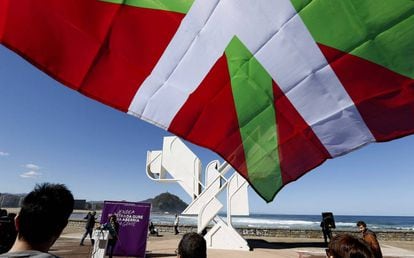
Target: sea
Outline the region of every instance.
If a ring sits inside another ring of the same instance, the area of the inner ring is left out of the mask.
[[[248,216],[232,216],[232,225],[236,227],[261,228],[288,229],[311,229],[320,230],[321,215],[288,215],[266,214],[251,214]],[[360,220],[365,221],[370,229],[380,231],[414,231],[414,216],[373,216],[351,215],[334,215],[335,224],[337,230],[352,231],[356,231],[356,222]],[[175,216],[175,214],[159,213],[152,213],[150,219],[155,224],[173,224]],[[197,217],[195,216],[180,215],[180,225],[197,225]],[[83,218],[86,214],[77,214],[75,213],[70,217],[78,219]],[[224,214],[218,215],[226,221],[226,215]]]

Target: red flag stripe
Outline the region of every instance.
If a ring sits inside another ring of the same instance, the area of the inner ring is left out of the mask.
[[[127,113],[127,111],[139,87],[152,70],[179,26],[184,15],[178,13],[127,6],[123,6],[119,10],[115,19],[111,27],[111,31],[107,38],[107,41],[96,59],[94,68],[89,72],[81,89],[82,93],[109,105],[113,106]]]
[[[376,141],[387,141],[410,134],[414,133],[414,80],[391,71],[381,66],[361,58],[354,56],[324,45],[319,45],[322,51],[328,60],[339,79],[352,99],[368,127],[376,139]]]
[[[66,85],[106,104],[126,112],[139,86],[152,70],[177,29],[184,15],[177,13],[133,7],[92,0],[64,0],[58,1],[46,0],[39,3],[34,1],[26,0],[19,1],[2,1],[2,14],[7,15],[7,24],[0,22],[0,28],[5,28],[0,37],[0,41],[27,59],[42,70]]]
[[[111,21],[117,10],[115,6],[104,5],[91,1],[86,1],[81,6],[78,1],[73,1],[72,5],[70,1],[43,1],[40,3],[28,0],[20,1],[8,1],[5,13],[7,17],[3,33],[0,36],[2,43],[19,53],[38,67],[72,88],[77,89],[80,85],[94,59],[99,49],[104,36],[102,33],[104,27],[108,28]],[[76,5],[83,7],[78,9],[90,10],[90,20],[99,20],[101,23],[92,25],[81,27],[81,21],[74,12]]]

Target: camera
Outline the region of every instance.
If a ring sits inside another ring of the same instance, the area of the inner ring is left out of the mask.
[[[327,227],[335,229],[336,227],[334,217],[332,212],[323,212],[322,215],[323,221]]]
[[[17,232],[15,228],[14,219],[16,215],[17,214],[11,213],[7,213],[7,211],[1,208],[0,213],[0,254],[7,252],[12,246],[16,238],[17,234]]]

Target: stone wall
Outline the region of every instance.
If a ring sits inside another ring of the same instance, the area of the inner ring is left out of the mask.
[[[288,229],[264,229],[242,228],[237,228],[238,232],[243,236],[248,236],[271,237],[281,237],[304,238],[318,238],[323,239],[323,233],[319,230],[310,230]],[[378,239],[384,241],[414,241],[414,231],[375,231]],[[333,230],[333,234],[351,234],[356,236],[360,235],[355,231],[349,231]]]
[[[244,237],[277,237],[284,238],[282,237],[297,238],[318,238],[323,239],[321,230],[310,230],[288,229],[276,229],[254,228],[237,228],[238,232]],[[386,241],[414,241],[414,231],[375,231],[379,240]],[[70,220],[70,221],[64,232],[76,232],[84,230],[85,222],[84,220]],[[164,232],[174,232],[173,225],[155,224],[155,226],[161,234]],[[185,225],[181,225],[179,229],[181,233],[196,232],[197,230],[196,226]],[[350,233],[356,235],[358,234],[355,232],[334,230],[333,233],[335,234],[346,233]]]

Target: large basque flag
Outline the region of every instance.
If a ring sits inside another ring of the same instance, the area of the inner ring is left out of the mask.
[[[0,42],[67,86],[103,103],[148,121],[192,142],[217,152],[248,180],[255,190],[267,201],[271,201],[282,187],[328,159],[347,153],[370,142],[390,140],[414,133],[414,0],[149,0],[0,0]]]

